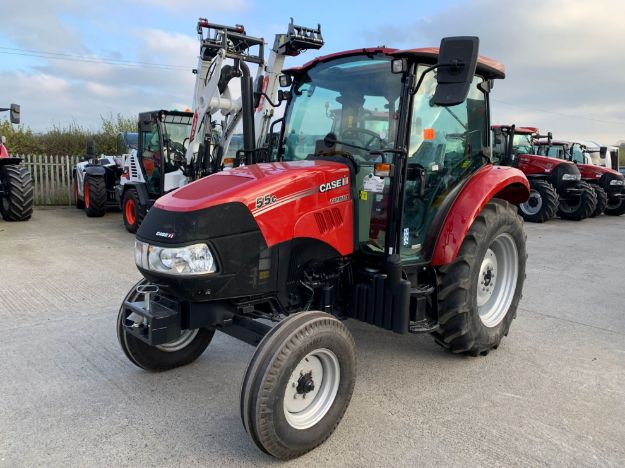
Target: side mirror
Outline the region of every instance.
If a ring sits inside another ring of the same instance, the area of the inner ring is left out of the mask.
[[[466,99],[476,70],[479,46],[479,37],[448,37],[441,40],[437,68],[437,87],[433,99],[433,103],[440,106],[452,106],[460,104]]]
[[[11,104],[10,107],[10,122],[13,124],[19,124],[20,122],[20,105],[16,104]]]
[[[290,87],[292,84],[292,77],[289,75],[285,75],[283,74],[279,76],[279,83],[280,87]]]
[[[3,135],[1,136],[0,137],[0,143],[4,145],[6,145],[6,141],[7,141],[5,136]]]

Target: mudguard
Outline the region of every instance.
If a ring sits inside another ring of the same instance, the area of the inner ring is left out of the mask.
[[[0,166],[9,165],[17,165],[21,163],[22,159],[17,157],[7,157],[3,158],[0,158]]]
[[[92,165],[94,166],[86,166],[85,170],[85,174],[91,176],[104,176],[106,172],[106,169],[102,166]]]
[[[463,187],[448,212],[438,236],[433,252],[431,263],[435,267],[453,262],[471,225],[484,206],[493,198],[500,198],[517,205],[527,200],[530,192],[529,183],[522,171],[511,167],[493,166],[489,164],[478,170]]]

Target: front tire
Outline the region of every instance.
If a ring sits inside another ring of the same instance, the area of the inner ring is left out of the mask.
[[[604,213],[608,203],[608,199],[606,191],[601,187],[597,185],[592,185],[597,200],[596,207],[594,211],[590,217],[596,217]]]
[[[525,277],[526,257],[526,236],[523,229],[523,222],[513,205],[501,199],[492,199],[482,210],[471,226],[454,261],[439,268],[439,286],[438,300],[440,329],[434,333],[437,343],[455,353],[463,353],[475,356],[487,354],[492,348],[497,348],[502,338],[507,335],[512,321],[516,316]]]
[[[215,330],[206,328],[191,330],[183,330],[180,337],[174,341],[157,346],[150,346],[127,332],[124,326],[124,322],[132,319],[132,313],[123,306],[125,301],[137,302],[143,300],[143,295],[137,291],[137,287],[149,283],[145,280],[141,280],[133,287],[126,296],[119,311],[117,321],[117,334],[120,345],[124,353],[133,364],[145,370],[157,372],[163,371],[186,365],[196,360],[206,349],[214,336]]]
[[[519,205],[519,214],[528,222],[542,223],[548,221],[556,215],[559,202],[559,198],[557,192],[552,184],[544,180],[534,179],[530,181],[530,194],[529,198],[526,202]]]
[[[29,170],[25,167],[17,165],[5,165],[0,169],[1,185],[4,193],[0,200],[0,211],[4,220],[9,221],[25,221],[31,218],[33,211],[34,193],[32,177]]]
[[[578,185],[578,188],[581,189],[579,196],[572,201],[567,199],[561,199],[557,214],[563,219],[578,221],[588,218],[594,213],[597,203],[597,198],[592,186],[586,182],[581,181]]]
[[[107,196],[106,183],[104,177],[100,177],[85,175],[84,184],[84,200],[85,212],[88,217],[101,217],[105,215],[106,211]]]
[[[331,315],[321,312],[301,312],[288,317],[278,324],[266,335],[258,346],[247,368],[241,390],[241,415],[245,429],[259,448],[265,452],[279,459],[286,460],[301,456],[323,443],[337,427],[345,412],[352,396],[356,373],[356,352],[353,338],[344,324]]]
[[[609,199],[604,213],[611,216],[620,216],[625,214],[625,197],[621,198],[616,198],[616,197],[611,200]]]
[[[134,189],[128,189],[124,194],[122,204],[122,212],[124,224],[128,232],[135,233],[138,229],[145,216],[145,210],[141,203],[137,191]]]

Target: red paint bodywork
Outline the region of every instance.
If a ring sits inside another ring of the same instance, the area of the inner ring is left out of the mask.
[[[590,181],[595,180],[599,180],[604,174],[609,173],[616,175],[620,175],[620,172],[606,167],[586,164],[579,164],[578,162],[577,166],[580,171],[582,180]]]
[[[392,48],[379,47],[373,48],[363,48],[337,52],[316,58],[299,67],[293,67],[283,70],[284,73],[291,74],[295,74],[309,69],[318,63],[341,57],[360,54],[373,54],[378,53],[400,57],[412,57],[421,62],[434,64],[438,61],[439,48],[432,47],[401,50]],[[505,78],[505,69],[504,65],[492,59],[483,56],[479,56],[477,66],[477,74],[489,78]]]
[[[0,143],[0,158],[8,158],[9,156],[8,150],[4,144]]]
[[[306,161],[256,164],[214,174],[194,182],[160,198],[155,203],[156,207],[172,211],[194,211],[225,203],[238,202],[245,204],[253,215],[268,245],[272,246],[297,237],[304,237],[318,239],[330,245],[342,255],[350,255],[353,251],[353,204],[350,190],[349,169],[345,164],[316,160]],[[319,189],[321,185],[339,180],[345,185],[324,191]],[[271,201],[264,206],[256,207],[259,199],[264,203],[266,196]]]
[[[561,164],[573,164],[573,163],[555,158],[537,155],[523,154],[517,156],[518,167],[524,174],[528,175],[549,174],[553,171],[555,167]]]
[[[453,204],[445,220],[433,252],[431,264],[437,266],[448,264],[455,259],[462,243],[471,225],[484,206],[494,197],[501,198],[516,204],[524,202],[529,197],[529,184],[527,179],[521,171],[512,167],[494,166],[489,164],[477,171],[467,183]]]

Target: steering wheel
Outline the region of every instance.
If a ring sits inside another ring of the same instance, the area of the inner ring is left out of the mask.
[[[349,139],[349,135],[352,134],[356,136],[359,134],[363,134],[369,136],[369,140],[364,143],[365,148],[371,148],[371,144],[377,139],[380,143],[379,147],[382,148],[386,146],[386,141],[382,138],[375,132],[364,128],[353,127],[345,129],[341,133],[341,139]]]

